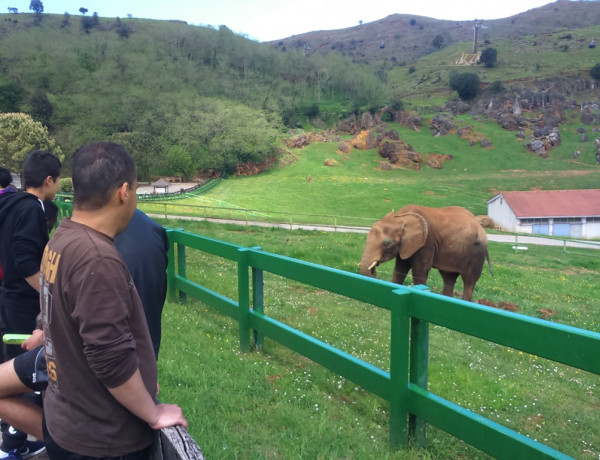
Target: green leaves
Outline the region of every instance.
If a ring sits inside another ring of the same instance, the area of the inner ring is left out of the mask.
[[[47,128],[40,123],[33,120],[29,115],[22,113],[0,113],[0,164],[4,165],[13,171],[20,173],[24,159],[32,150],[37,149],[50,151],[59,157],[62,162],[65,159],[61,149],[49,134]]]

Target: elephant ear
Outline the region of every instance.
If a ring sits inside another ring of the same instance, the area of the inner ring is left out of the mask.
[[[414,213],[405,213],[407,214],[398,215],[397,217],[403,220],[400,250],[400,258],[405,259],[411,257],[414,253],[425,245],[428,234],[428,228],[427,223],[421,215]]]

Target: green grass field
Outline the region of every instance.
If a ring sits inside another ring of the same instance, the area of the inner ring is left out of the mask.
[[[191,300],[184,305],[169,303],[165,308],[163,346],[159,363],[163,401],[181,403],[190,422],[190,431],[208,458],[263,459],[315,458],[322,459],[424,459],[487,458],[483,453],[430,426],[426,448],[395,452],[389,451],[388,404],[356,385],[266,339],[264,353],[240,353],[236,323]],[[562,142],[545,159],[525,150],[524,141],[490,121],[461,116],[455,122],[492,141],[492,148],[470,145],[454,133],[437,138],[432,136],[425,119],[420,133],[394,125],[402,139],[420,153],[445,153],[453,156],[440,170],[424,167],[419,171],[400,169],[382,170],[377,152],[354,150],[345,155],[337,152],[337,142],[316,143],[290,152],[295,162],[255,176],[227,178],[206,194],[164,204],[138,203],[143,211],[175,215],[202,214],[246,220],[322,222],[368,226],[391,210],[413,203],[431,206],[461,205],[476,214],[487,214],[486,201],[505,190],[597,188],[600,178],[591,129],[578,121],[577,114],[568,113],[568,121],[560,126]],[[443,397],[577,458],[597,458],[600,453],[600,423],[598,377],[530,355],[437,327],[431,327],[429,388]],[[599,287],[600,252],[591,249],[564,253],[562,248],[530,246],[528,251],[514,252],[510,244],[489,243],[494,277],[485,269],[474,293],[474,300],[517,307],[519,313],[600,332]],[[265,275],[265,311],[273,317],[386,370],[389,365],[389,315],[377,309],[311,287]],[[366,236],[362,234],[296,231],[184,221],[164,221],[163,225],[246,246],[259,246],[267,251],[356,273]],[[190,278],[232,299],[237,299],[237,266],[216,257],[190,251],[186,265]],[[441,292],[441,276],[433,270],[427,283],[433,292]],[[378,269],[379,277],[390,280],[392,267],[388,262]],[[580,126],[590,134],[591,142],[580,142]],[[335,159],[339,165],[332,168],[324,165],[325,159]],[[572,157],[575,150],[583,152],[577,160]]]
[[[426,448],[395,452],[389,451],[388,404],[346,380],[266,339],[264,352],[239,353],[237,323],[214,312],[201,303],[191,301],[183,305],[169,303],[165,308],[163,346],[159,363],[162,399],[182,405],[190,422],[190,431],[209,458],[272,459],[304,458],[387,459],[487,458],[483,453],[430,426]],[[495,345],[441,328],[431,327],[429,389],[454,402],[578,458],[592,458],[600,453],[600,425],[598,377],[502,346]],[[521,313],[600,332],[600,314],[595,307],[600,292],[596,282],[600,261],[600,253],[586,249],[563,255],[562,248],[532,247],[526,252],[515,253],[508,244],[490,243],[494,277],[485,271],[475,290],[474,299],[516,304]],[[267,274],[265,278],[265,311],[271,316],[384,369],[389,369],[389,314],[358,302]],[[165,225],[245,246],[261,246],[264,250],[356,273],[366,235],[272,229],[182,221],[160,221]],[[230,298],[237,299],[235,264],[190,250],[187,256],[188,277]],[[441,290],[441,277],[432,271],[429,285],[433,291]],[[391,266],[383,264],[379,273],[383,279],[391,277]]]
[[[370,219],[362,226],[369,226],[372,221],[381,218],[391,210],[413,203],[436,207],[455,205],[463,206],[477,215],[487,213],[487,201],[501,191],[541,189],[570,189],[597,188],[600,181],[600,167],[596,162],[591,129],[578,122],[576,116],[571,114],[568,122],[560,126],[562,143],[550,151],[548,158],[542,158],[526,150],[524,141],[490,121],[479,121],[467,116],[457,117],[457,126],[470,126],[474,132],[491,140],[492,147],[469,146],[468,141],[453,133],[440,137],[432,137],[426,120],[420,133],[404,127],[393,126],[404,141],[412,145],[417,153],[451,154],[453,159],[444,163],[442,169],[433,169],[425,166],[419,171],[396,168],[389,170],[381,170],[379,157],[375,149],[366,151],[353,149],[347,156],[337,152],[337,142],[316,143],[302,149],[291,150],[297,161],[284,168],[277,168],[252,177],[233,177],[223,181],[208,193],[183,200],[179,204],[229,209],[227,217],[246,219],[245,209],[256,211],[247,217],[251,220],[287,220],[296,212],[295,220],[302,219],[298,214],[314,214],[303,219],[315,223],[319,218],[315,214],[327,216],[330,223],[334,217],[354,225],[360,224],[359,219]],[[590,133],[591,142],[582,143],[576,129],[584,126]],[[148,212],[162,211],[161,204],[140,203],[140,208]],[[339,166],[329,167],[324,165],[325,159],[336,159]],[[583,152],[577,160],[572,157],[575,150]],[[182,209],[171,214],[182,215],[191,211]],[[532,132],[527,129],[526,138]]]

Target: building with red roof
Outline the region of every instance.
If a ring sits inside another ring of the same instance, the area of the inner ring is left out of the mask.
[[[493,219],[496,224],[506,231],[540,234],[576,238],[600,238],[600,189],[587,189],[585,190],[519,191],[503,192],[495,196],[487,202],[488,208],[488,216]]]

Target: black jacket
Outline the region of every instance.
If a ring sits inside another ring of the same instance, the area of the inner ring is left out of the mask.
[[[115,237],[114,241],[118,250],[123,257],[128,267],[143,305],[155,353],[157,360],[161,339],[161,316],[166,296],[167,284],[167,278],[166,271],[168,263],[168,257],[169,243],[165,229],[137,208],[125,231]]]
[[[30,286],[25,279],[39,271],[42,255],[49,238],[43,208],[37,197],[27,192],[0,193],[0,263],[4,274],[2,284],[0,288],[0,303],[5,310],[6,306],[29,310],[33,313],[39,312],[39,293]]]

